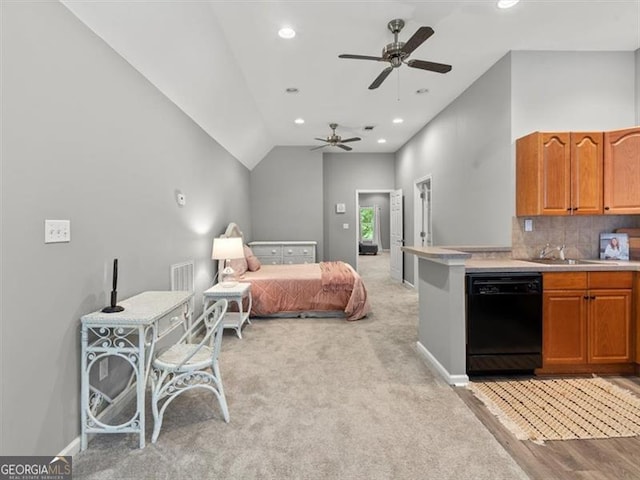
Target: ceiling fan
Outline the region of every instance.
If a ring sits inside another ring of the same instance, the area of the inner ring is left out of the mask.
[[[330,146],[338,147],[342,149],[351,152],[352,148],[343,144],[349,142],[359,141],[362,139],[360,137],[356,137],[348,138],[343,140],[341,136],[337,135],[335,131],[338,126],[336,123],[328,124],[332,130],[332,134],[323,139],[324,138],[315,138],[315,140],[326,142],[326,144],[315,147],[309,150],[315,150]]]
[[[420,27],[406,43],[398,41],[398,35],[406,23],[401,19],[394,19],[388,23],[387,27],[394,34],[394,41],[383,48],[381,57],[347,54],[341,54],[338,58],[384,61],[390,63],[390,66],[384,69],[368,88],[373,89],[378,88],[391,72],[395,68],[397,68],[403,63],[411,67],[441,73],[447,73],[452,69],[451,65],[442,64],[428,61],[418,60],[407,60],[410,54],[432,35],[434,31],[431,27],[425,26]]]

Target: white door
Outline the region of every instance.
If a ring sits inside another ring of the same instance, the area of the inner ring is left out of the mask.
[[[390,250],[390,260],[391,278],[399,281],[403,281],[403,253],[401,249],[404,241],[403,236],[403,200],[402,189],[391,192],[390,198],[391,213]]]

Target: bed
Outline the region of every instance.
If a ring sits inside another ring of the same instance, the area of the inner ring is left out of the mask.
[[[256,271],[247,270],[238,277],[239,281],[251,283],[252,304],[250,317],[288,316],[305,317],[316,317],[339,316],[351,321],[364,318],[370,311],[366,288],[360,276],[349,264],[342,262],[321,262],[317,263],[286,265],[260,265]],[[235,223],[230,223],[222,237],[240,237],[244,239],[241,231]]]

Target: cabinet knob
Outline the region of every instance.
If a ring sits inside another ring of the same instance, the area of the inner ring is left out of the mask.
[[[589,298],[589,296],[585,296],[587,295],[583,296],[583,299],[588,300]]]
[[[288,253],[290,254],[294,252],[293,251],[292,249],[288,249]]]
[[[572,207],[569,207],[565,210],[569,211],[572,211]]]
[[[610,210],[610,207],[606,206],[605,205],[604,210]]]
[[[273,254],[276,254],[277,251],[274,249],[270,252]]]

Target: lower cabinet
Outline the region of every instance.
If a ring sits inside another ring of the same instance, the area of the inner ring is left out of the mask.
[[[633,272],[551,272],[543,274],[543,367],[540,372],[557,373],[631,373],[633,369],[632,330],[632,292]]]

